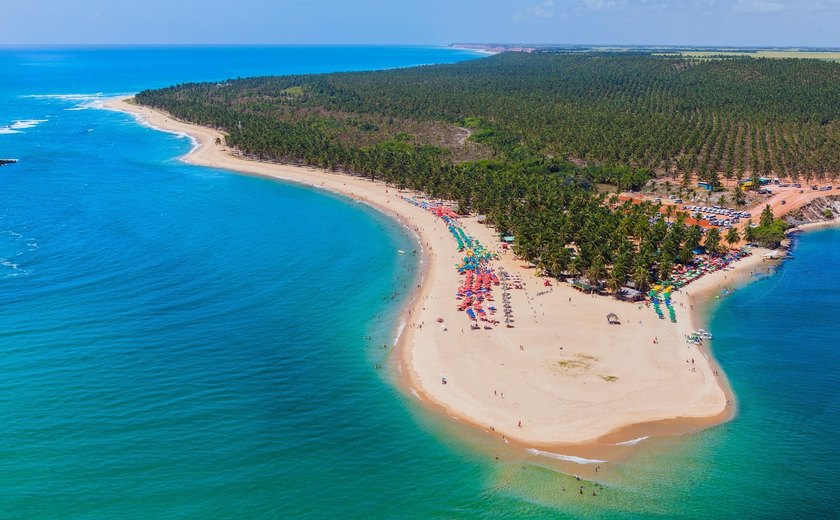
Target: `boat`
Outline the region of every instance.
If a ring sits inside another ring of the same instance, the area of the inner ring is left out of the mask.
[[[0,166],[3,166],[9,164],[13,164],[19,161],[16,159],[0,159]]]
[[[403,255],[407,253],[403,250],[399,250],[397,251],[399,254],[403,254]]]

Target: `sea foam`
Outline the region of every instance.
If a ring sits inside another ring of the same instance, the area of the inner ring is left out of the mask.
[[[133,113],[129,114],[134,117],[135,121],[142,126],[161,132],[173,135],[178,138],[187,139],[191,144],[191,148],[187,155],[191,154],[201,146],[198,140],[193,136],[185,132],[158,127],[149,122],[143,114]],[[98,108],[104,108],[104,101]]]
[[[0,134],[14,134],[21,133],[22,130],[33,128],[40,124],[49,121],[45,119],[28,119],[24,120],[17,120],[6,126],[0,127]]]
[[[109,96],[100,92],[98,93],[82,93],[60,94],[26,95],[21,97],[32,99],[48,100],[67,101],[77,103],[72,107],[64,109],[70,111],[75,111],[102,108],[105,100]]]
[[[630,446],[635,445],[649,438],[649,436],[643,436],[641,437],[626,441],[613,444],[615,446]]]
[[[532,448],[525,450],[534,455],[543,456],[547,457],[579,464],[594,464],[605,463],[605,460],[593,459],[561,454],[539,450]]]

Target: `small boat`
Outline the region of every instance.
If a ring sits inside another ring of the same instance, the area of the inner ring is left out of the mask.
[[[403,254],[403,255],[407,253],[403,250],[399,250],[397,251],[399,254]]]
[[[0,166],[3,166],[9,164],[13,164],[19,161],[16,159],[0,159]]]

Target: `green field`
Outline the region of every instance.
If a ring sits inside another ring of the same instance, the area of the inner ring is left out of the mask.
[[[737,57],[742,56],[746,57],[784,59],[785,58],[808,59],[816,59],[830,61],[840,62],[840,51],[803,51],[792,49],[784,50],[769,50],[747,51],[683,51],[675,54],[683,56],[701,58],[710,58],[723,56],[730,57]],[[663,53],[659,55],[675,55],[671,53]]]

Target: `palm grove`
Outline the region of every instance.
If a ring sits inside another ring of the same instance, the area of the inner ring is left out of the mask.
[[[653,175],[670,175],[687,183],[692,174],[717,184],[720,175],[727,177],[768,173],[809,178],[832,176],[840,169],[840,131],[838,126],[840,65],[806,60],[697,60],[629,54],[508,54],[457,64],[372,72],[239,79],[220,83],[187,84],[138,94],[136,102],[165,110],[182,119],[224,130],[227,144],[251,157],[345,171],[457,201],[461,209],[480,212],[503,233],[516,235],[516,251],[552,274],[580,274],[616,289],[631,279],[641,288],[669,275],[675,263],[690,262],[693,250],[702,242],[713,251],[738,241],[737,231],[704,233],[676,212],[663,216],[658,205],[622,203],[595,190],[595,183],[609,183],[627,191],[640,188]],[[457,139],[459,131],[470,140]]]

